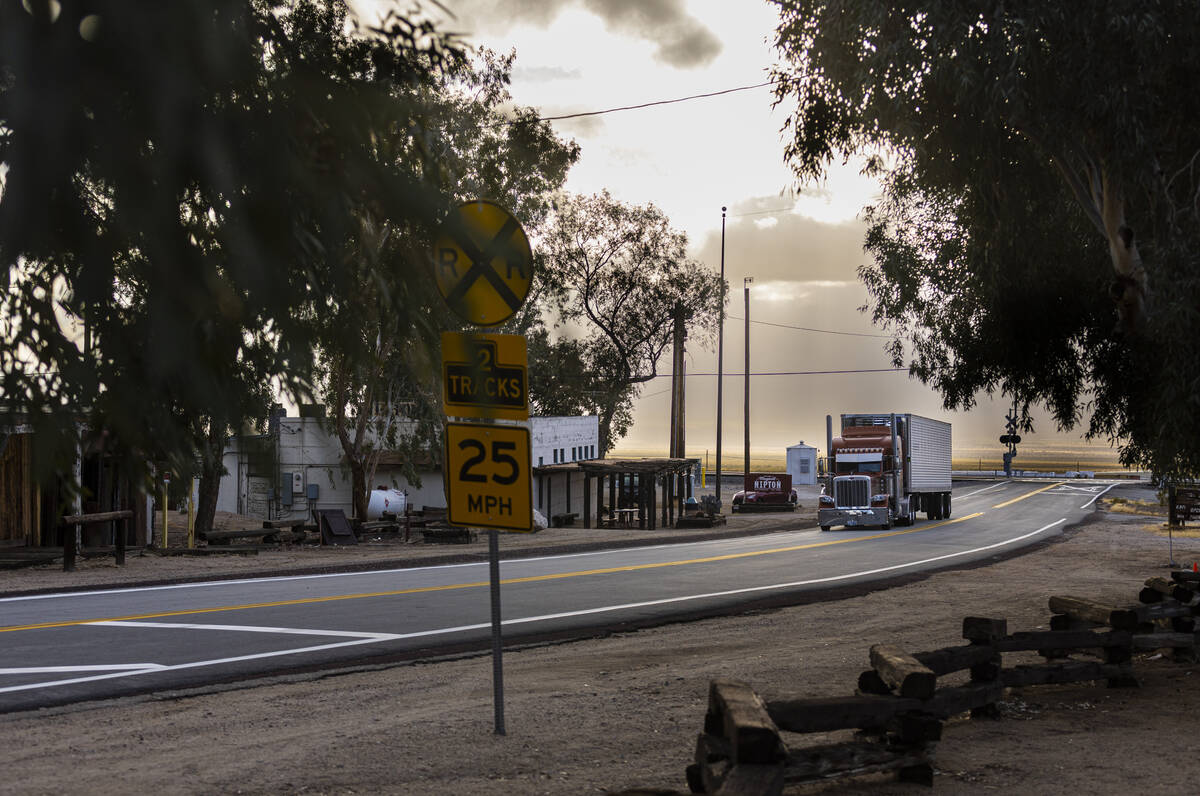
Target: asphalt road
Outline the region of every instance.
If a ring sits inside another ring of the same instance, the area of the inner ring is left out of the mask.
[[[286,671],[321,669],[487,648],[490,642],[488,565],[474,563],[409,569],[229,581],[0,599],[0,712],[239,680]],[[1093,481],[966,483],[955,484],[952,518],[889,531],[808,529],[761,536],[505,561],[500,564],[505,640],[583,636],[607,628],[659,623],[682,617],[736,611],[751,603],[782,604],[812,597],[812,592],[859,587],[863,584],[986,559],[1053,536],[1095,510],[1094,501],[1114,484]]]

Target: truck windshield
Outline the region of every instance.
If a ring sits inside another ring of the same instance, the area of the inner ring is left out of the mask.
[[[837,462],[837,473],[842,474],[865,473],[877,473],[881,472],[881,462]]]

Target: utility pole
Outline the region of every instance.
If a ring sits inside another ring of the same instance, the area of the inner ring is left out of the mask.
[[[717,501],[717,509],[721,508],[722,427],[723,358],[723,331],[725,298],[725,241],[726,207],[722,206],[722,224],[720,270],[718,345],[718,369],[716,423],[715,476],[715,493]]]
[[[685,348],[686,330],[683,303],[677,302],[674,309],[672,397],[671,402],[671,434],[669,452],[670,458],[681,458],[685,456],[685,363]]]
[[[753,277],[744,277],[745,320],[745,348],[744,389],[744,465],[743,480],[750,474],[750,296],[749,292],[750,286],[753,282]]]

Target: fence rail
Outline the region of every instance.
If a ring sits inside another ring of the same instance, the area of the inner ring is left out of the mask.
[[[710,682],[708,708],[686,776],[690,792],[746,796],[776,796],[786,786],[868,773],[895,772],[900,780],[933,785],[933,751],[946,719],[969,712],[973,718],[996,717],[1007,688],[1104,680],[1109,688],[1138,686],[1133,667],[1135,651],[1163,649],[1182,659],[1195,660],[1200,643],[1194,620],[1200,613],[1200,573],[1174,571],[1171,578],[1148,578],[1136,604],[1119,607],[1065,594],[1049,598],[1052,630],[1008,633],[1006,619],[973,617],[963,619],[962,636],[968,644],[915,653],[885,643],[869,648],[870,667],[859,676],[857,694],[844,697],[764,699],[747,683],[723,679]],[[781,733],[804,734],[832,732],[857,729],[856,738],[840,743],[800,746],[787,743]],[[1005,665],[1005,654],[1035,651],[1045,662]],[[970,672],[967,684],[941,685],[940,678],[963,671]],[[1090,660],[1071,660],[1074,654],[1090,654]]]

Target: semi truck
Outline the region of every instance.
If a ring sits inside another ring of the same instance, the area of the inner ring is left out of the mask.
[[[945,519],[951,517],[951,424],[906,412],[885,414],[841,414],[841,435],[834,438],[832,416],[827,416],[827,452],[823,489],[818,502],[818,524],[823,532],[835,526],[891,528],[892,524],[913,525],[918,511],[924,511],[929,519]]]

